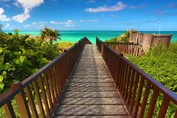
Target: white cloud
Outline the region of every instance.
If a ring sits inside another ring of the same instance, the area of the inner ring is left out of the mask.
[[[41,21],[37,23],[41,24],[47,24],[47,22],[43,21]]]
[[[8,28],[10,27],[10,24],[8,23],[3,27]]]
[[[20,8],[20,3],[18,2],[14,2],[13,5],[19,8]]]
[[[42,27],[46,26],[47,22],[41,21],[37,22],[33,22],[29,25],[31,26],[36,27]]]
[[[60,21],[62,22],[54,21],[50,21],[50,24],[57,25],[55,24],[62,25],[63,25],[67,27],[71,27],[75,26],[73,21],[71,20],[67,20],[65,21]]]
[[[37,23],[36,22],[32,22],[32,25],[36,25]]]
[[[45,27],[47,23],[48,22],[42,21],[38,22],[37,25],[38,23],[40,27]]]
[[[44,0],[32,0],[34,1],[30,0],[17,0],[18,3],[20,3],[22,7],[26,10],[31,10],[33,8],[38,6],[44,2]]]
[[[14,16],[11,18],[17,22],[21,23],[28,19],[29,17],[30,19],[30,12],[33,8],[38,6],[44,2],[44,0],[33,0],[35,1],[27,0],[16,0],[16,2],[14,2],[14,5],[17,7],[21,7],[19,6],[23,7],[24,13]]]
[[[132,5],[130,6],[127,7],[131,9],[141,8],[147,6],[145,4],[140,4],[142,5],[133,6]]]
[[[23,27],[27,28],[31,26],[30,25],[28,24]]]
[[[8,16],[4,15],[4,9],[2,8],[0,8],[0,21],[11,21],[9,20],[11,19],[6,17]]]
[[[73,21],[71,20],[66,20],[68,21],[60,22],[58,23],[61,24],[62,24],[68,27],[72,27],[75,26]]]
[[[79,22],[98,22],[98,20],[90,19],[88,20],[79,20]]]
[[[118,15],[116,14],[112,14],[109,16],[114,17],[118,17]]]
[[[50,21],[51,24],[59,24],[59,22],[54,21]]]
[[[9,8],[11,7],[7,4],[5,4],[5,7]]]
[[[103,6],[95,8],[88,8],[84,11],[89,12],[106,12],[119,11],[124,9],[128,6],[126,5],[125,4],[121,2],[117,2],[117,4],[113,6]]]
[[[30,15],[27,13],[23,13],[12,17],[13,20],[17,22],[22,23],[23,22],[29,18],[30,18]]]
[[[117,2],[116,5],[110,6],[108,6],[104,5],[106,6],[102,6],[95,8],[88,8],[84,11],[92,13],[101,12],[113,12],[122,10],[126,8],[133,9],[145,7],[147,5],[143,4],[135,6],[131,5],[127,5],[122,2]]]

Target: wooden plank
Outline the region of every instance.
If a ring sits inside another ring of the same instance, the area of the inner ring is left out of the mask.
[[[124,105],[124,104],[123,100],[119,97],[120,98],[100,98],[102,97],[97,98],[99,97],[95,98],[82,97],[78,98],[73,97],[71,98],[63,98],[62,102],[59,104],[70,105]]]
[[[12,90],[18,88],[20,89],[19,93],[16,94],[15,99],[16,102],[19,110],[21,118],[22,117],[29,117],[30,118],[31,117],[28,105],[27,104],[27,103],[24,92],[21,88],[21,83],[19,82],[15,82],[17,83],[13,83],[11,86],[11,88]]]
[[[101,87],[97,86],[99,87],[74,87],[70,88],[70,87],[65,91],[79,92],[104,92],[108,91],[106,92],[111,91],[109,92],[113,91],[117,91],[118,90],[114,87],[103,87],[105,86]]]
[[[141,106],[140,114],[139,117],[144,117],[144,114],[147,102],[150,90],[151,85],[149,81],[147,81],[145,92],[145,93]]]
[[[130,80],[130,88],[127,90],[129,90],[128,93],[128,97],[126,101],[126,104],[129,106],[132,94],[132,90],[134,81],[135,76],[134,78],[135,74],[135,70],[133,70],[131,74],[132,74]]]
[[[71,92],[67,92],[62,96],[65,98],[120,98],[121,96],[117,91],[107,92],[77,92],[69,91]]]
[[[46,90],[44,89],[44,85],[42,81],[42,77],[40,75],[38,78],[39,85],[42,93],[42,97],[44,102],[45,110],[47,115],[50,115],[50,110],[47,100]]]
[[[4,105],[3,106],[3,107],[6,113],[6,117],[11,118],[17,117],[15,115],[15,114],[14,110],[12,106],[11,101],[9,101]]]
[[[164,98],[159,112],[158,118],[164,118],[166,114],[168,107],[168,106],[170,102],[167,96],[164,96]]]
[[[35,79],[33,82],[32,80],[32,83],[34,90],[35,95],[37,99],[37,104],[39,108],[40,113],[40,117],[44,118],[45,116],[44,109],[42,104],[42,100],[40,96],[39,90],[37,86]]]
[[[139,89],[137,95],[138,93],[137,98],[135,106],[135,109],[134,114],[135,112],[135,117],[137,117],[139,109],[141,97],[142,95],[143,86],[144,82],[145,79],[141,76],[140,84],[139,85]]]
[[[137,89],[139,80],[139,75],[140,74],[136,73],[136,76],[133,89],[132,97],[130,103],[130,112],[132,112],[134,107],[134,105],[136,98],[136,94],[138,87]]]
[[[49,86],[51,94],[52,102],[52,103],[55,103],[55,96],[54,90],[53,86],[54,88],[53,84],[53,80],[52,75],[50,67],[47,71],[48,79]],[[55,104],[53,104],[53,105],[54,105]]]
[[[81,116],[85,115],[86,116],[91,116],[95,115],[100,116],[108,115],[109,116],[114,115],[127,116],[129,115],[127,111],[125,110],[125,106],[123,105],[61,105],[63,106],[59,107],[55,113],[56,117],[58,115],[64,115],[68,116],[70,115]]]
[[[44,81],[46,88],[47,99],[49,104],[50,110],[53,109],[52,98],[51,99],[51,94],[48,81],[47,73],[45,71],[44,76]]]
[[[34,102],[34,98],[33,97],[29,86],[26,86],[24,89],[25,92],[27,96],[29,103],[30,109],[31,107],[32,114],[34,118],[38,118],[38,116],[35,103]]]
[[[147,115],[149,118],[153,116],[153,114],[156,103],[159,93],[159,91],[155,86],[154,89],[152,97],[149,108],[148,113],[148,115]]]

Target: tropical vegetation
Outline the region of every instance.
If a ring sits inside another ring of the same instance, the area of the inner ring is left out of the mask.
[[[107,40],[104,41],[106,42],[128,42],[129,40],[130,31],[126,31],[126,32],[117,37],[112,38]]]
[[[45,27],[45,28],[41,30],[41,34],[40,34],[42,39],[45,41],[51,41],[49,42],[56,41],[58,39],[62,40],[61,39],[60,37],[61,35],[58,30],[52,30],[51,28]]]
[[[156,80],[161,83],[166,87],[176,93],[177,93],[177,80],[176,82],[177,76],[177,64],[176,66],[177,58],[177,41],[176,43],[172,43],[169,48],[166,47],[162,45],[157,47],[151,47],[151,49],[142,56],[140,57],[138,57],[130,55],[126,55],[126,59],[127,58],[133,63],[144,71],[151,76]],[[159,110],[162,103],[163,98],[162,94],[160,94],[157,101],[155,108],[154,114],[153,116],[154,118],[157,117],[158,114],[157,114]],[[166,117],[174,117],[175,113],[177,109],[177,106],[176,106],[173,104],[171,102],[167,112]],[[128,39],[129,37],[128,32],[127,32],[118,37],[108,40],[106,41],[108,42],[127,41],[129,40],[122,40],[124,39]],[[149,97],[148,100],[147,104],[148,106],[150,105],[151,97]],[[150,96],[152,96],[153,92],[153,90],[150,90]],[[148,110],[149,109],[146,109],[146,113]],[[143,91],[143,95],[144,93],[146,91]]]
[[[140,68],[150,75],[155,79],[164,85],[169,89],[177,93],[177,80],[176,82],[177,76],[177,64],[176,66],[177,58],[177,43],[172,43],[170,47],[168,48],[164,47],[166,46],[152,47],[149,52],[147,52],[144,56],[140,57],[127,56],[129,57],[126,57]]]
[[[2,25],[0,23],[0,32],[2,32]]]
[[[29,76],[48,63],[61,53],[61,51],[58,46],[58,43],[51,43],[53,39],[54,40],[60,36],[58,32],[49,28],[45,27],[41,32],[41,36],[34,37],[29,35],[19,35],[19,30],[17,29],[14,30],[14,33],[7,33],[1,32],[0,35],[0,93],[3,93],[9,90],[11,84],[16,81],[21,81]],[[56,35],[50,35],[50,40],[46,40],[44,41],[48,35],[43,32],[44,31],[48,30],[52,33]]]
[[[58,46],[59,50],[63,51],[68,49],[69,48],[75,44],[71,42],[58,42]]]
[[[156,80],[161,83],[166,87],[172,91],[176,93],[177,93],[177,64],[176,66],[177,58],[177,41],[176,43],[172,43],[170,47],[168,48],[164,47],[166,46],[153,47],[143,56],[142,57],[138,57],[128,56],[127,58],[132,62],[151,76]],[[168,109],[166,117],[174,117],[175,112],[177,108],[177,106],[170,104],[169,111]],[[162,96],[158,99],[157,104],[155,111],[158,111],[162,101],[163,97]],[[150,104],[150,99],[148,99],[148,104]],[[155,117],[157,115],[156,112],[154,113]]]
[[[73,45],[73,43],[69,42],[59,42],[55,41],[58,39],[62,39],[59,37],[61,36],[57,30],[54,30],[50,28],[46,27],[42,30],[40,35],[36,37],[24,34],[25,35],[20,35],[18,29],[15,29],[14,32],[10,33],[4,33],[2,30],[2,25],[0,25],[0,95],[4,93],[9,90],[12,83],[16,81],[21,81],[23,80],[37,71],[42,67],[48,63],[61,53],[62,53],[63,50],[67,49]],[[14,108],[16,116],[20,118],[20,116],[17,109],[17,105],[14,100],[13,102],[12,100],[12,104]],[[0,110],[0,117],[6,117],[3,107],[1,107]]]

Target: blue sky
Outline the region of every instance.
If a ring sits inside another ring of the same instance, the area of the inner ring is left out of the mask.
[[[39,30],[46,26],[60,30],[124,30],[133,29],[145,31],[151,30],[156,31],[160,30],[169,31],[177,31],[177,0],[121,0],[123,1],[115,0],[0,0],[0,24],[2,24],[4,30],[11,30],[17,28],[21,30]]]

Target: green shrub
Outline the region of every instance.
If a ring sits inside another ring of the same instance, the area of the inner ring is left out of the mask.
[[[168,49],[166,47],[162,46],[156,47],[152,47],[148,53],[141,57],[136,57],[130,56],[126,57],[132,62],[151,76],[156,80],[161,83],[166,87],[176,93],[177,93],[177,80],[176,82],[177,76],[177,64],[176,66],[177,58],[177,43],[173,43]],[[170,104],[166,117],[173,117],[175,112],[177,108],[177,106],[173,104]],[[160,107],[162,101],[162,97],[158,99],[157,104],[155,111],[158,111]],[[148,106],[150,103],[150,99],[148,99]],[[157,114],[154,114],[155,118]]]
[[[69,48],[75,44],[71,42],[59,42],[58,45],[59,50],[63,51],[64,50]]]
[[[106,40],[104,41],[107,42],[128,42],[129,40],[129,36],[130,32],[128,31],[126,32],[121,35],[117,37]]]
[[[17,30],[16,29],[14,34],[10,33],[8,34],[4,33],[0,33],[0,93],[3,93],[7,91],[12,83],[15,81],[21,81],[28,77],[29,76],[48,63],[52,60],[58,55],[60,54],[58,46],[58,43],[54,44],[50,42],[45,42],[39,37],[32,37],[29,35],[19,35]]]

